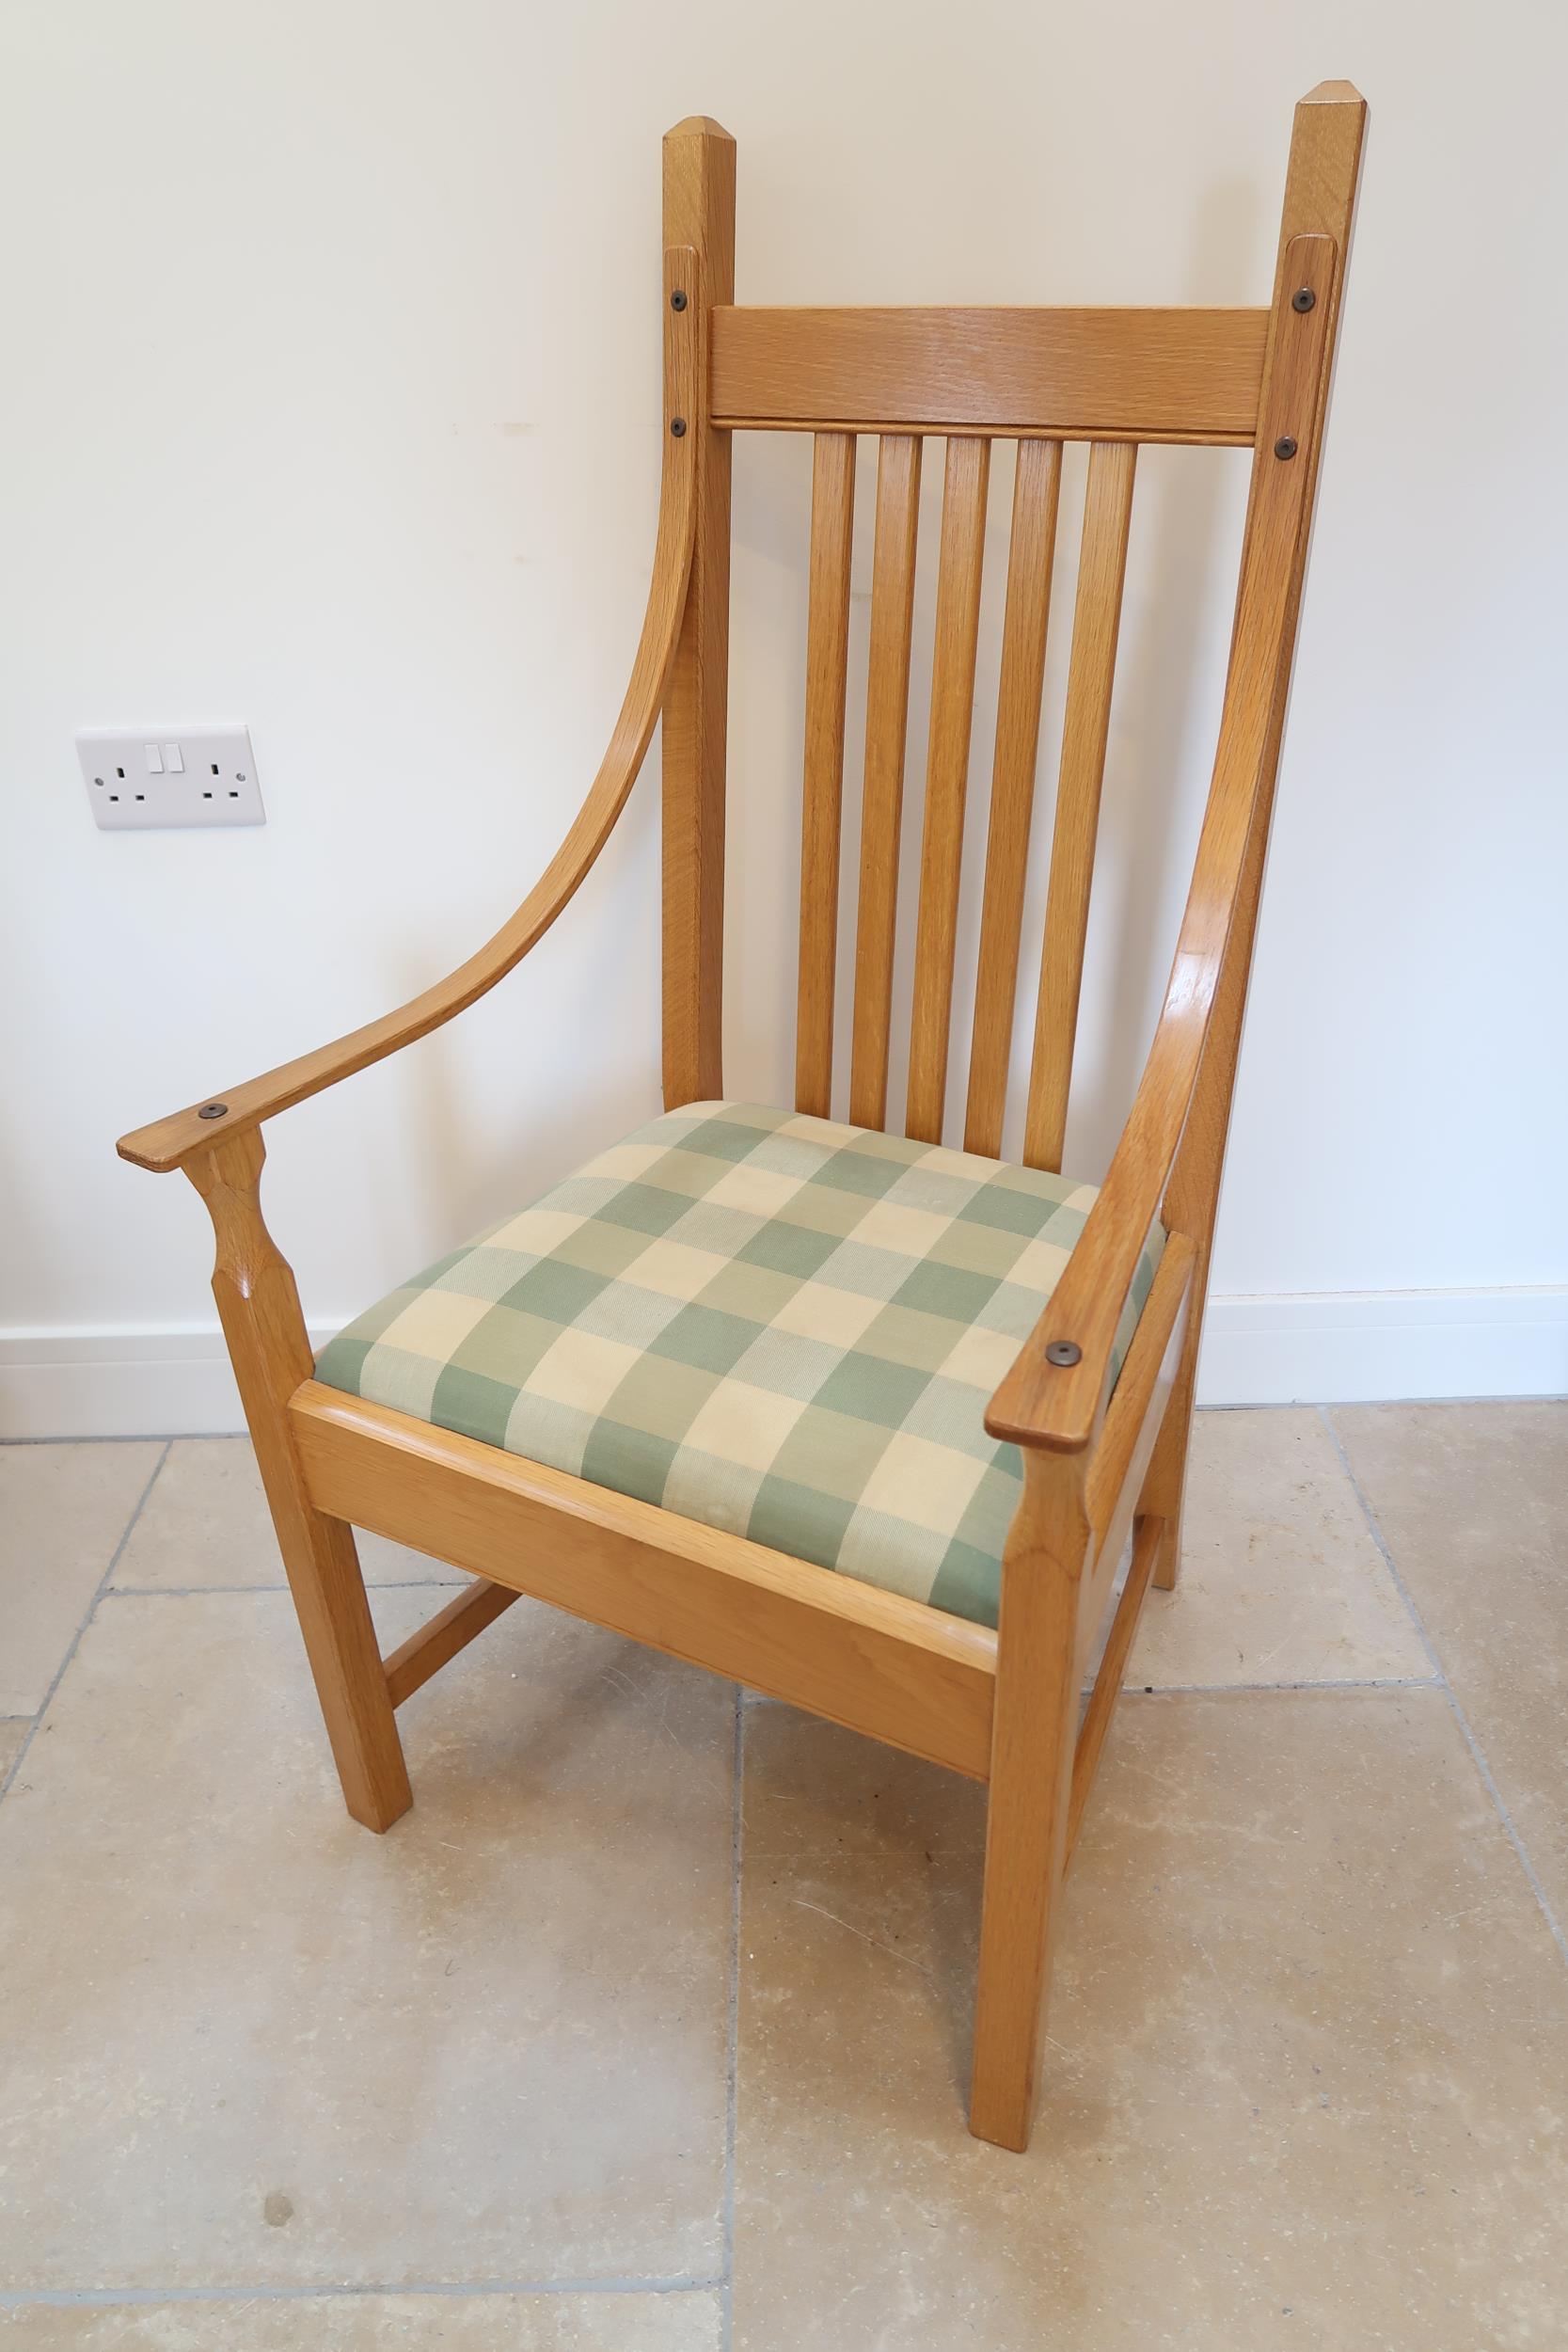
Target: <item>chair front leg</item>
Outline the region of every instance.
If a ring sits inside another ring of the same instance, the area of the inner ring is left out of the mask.
[[[258,1192],[265,1148],[254,1128],[215,1146],[186,1167],[212,1216],[217,1244],[213,1287],[348,1811],[360,1823],[383,1832],[411,1805],[411,1792],[352,1531],[346,1522],[325,1516],[310,1503],[288,1423],[288,1400],[314,1367],[293,1277],[263,1223]]]
[[[1025,1451],[1023,1493],[1004,1555],[985,1865],[970,2126],[976,2137],[1022,2153],[1028,2144],[1035,2101],[1037,2056],[1049,1990],[1056,1912],[1064,1873],[1079,1707],[1077,1659],[1079,1600],[1092,1537],[1085,1507],[1083,1458]]]

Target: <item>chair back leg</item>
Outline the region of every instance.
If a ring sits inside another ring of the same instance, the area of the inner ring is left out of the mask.
[[[666,247],[691,247],[702,264],[696,346],[699,393],[683,430],[695,465],[695,533],[680,637],[663,705],[661,745],[663,819],[663,1095],[666,1109],[722,1095],[722,1014],[731,483],[731,433],[713,427],[706,412],[711,306],[734,304],[736,142],[708,117],[691,117],[674,127],[664,140],[663,225]]]
[[[1066,1866],[1079,1709],[1078,1606],[1092,1537],[1085,1502],[1083,1457],[1025,1451],[1023,1493],[1004,1558],[982,1909],[970,2128],[979,2137],[1022,2153],[1029,2141],[1058,1901]]]
[[[1185,1481],[1190,1444],[1198,1341],[1199,1301],[1183,1344],[1180,1363],[1138,1502],[1138,1516],[1158,1520],[1160,1529],[1151,1577],[1155,1588],[1169,1592],[1175,1589],[1180,1564]]]
[[[1318,343],[1311,405],[1316,429],[1307,449],[1306,524],[1293,544],[1287,624],[1263,760],[1264,789],[1252,823],[1227,936],[1208,1044],[1162,1213],[1167,1229],[1191,1235],[1198,1253],[1181,1363],[1138,1508],[1165,1521],[1153,1573],[1155,1586],[1170,1590],[1177,1580],[1181,1540],[1180,1524],[1204,1302],[1264,870],[1274,787],[1286,715],[1288,684],[1309,542],[1311,512],[1354,212],[1366,109],[1357,93],[1346,83],[1324,82],[1307,96],[1296,109],[1282,215],[1263,405],[1282,347],[1282,330],[1296,311],[1293,254],[1327,238],[1338,254]],[[1259,419],[1259,459],[1269,449],[1269,427]],[[1248,538],[1259,509],[1256,488]]]
[[[212,1216],[217,1244],[213,1286],[348,1812],[356,1820],[384,1832],[413,1801],[351,1526],[319,1513],[309,1501],[288,1424],[288,1400],[314,1367],[293,1277],[264,1225],[258,1196],[265,1147],[254,1128],[216,1146],[186,1167]]]

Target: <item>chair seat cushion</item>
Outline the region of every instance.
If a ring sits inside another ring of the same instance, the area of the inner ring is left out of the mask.
[[[325,1346],[316,1370],[323,1383],[782,1551],[992,1627],[997,1621],[1002,1548],[1022,1481],[1019,1450],[986,1435],[984,1410],[1068,1262],[1096,1190],[1055,1175],[749,1103],[692,1104],[644,1125],[543,1197],[389,1295]],[[1164,1245],[1154,1228],[1117,1338],[1118,1369]]]

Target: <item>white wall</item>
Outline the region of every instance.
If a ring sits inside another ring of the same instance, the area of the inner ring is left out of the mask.
[[[750,300],[1251,301],[1266,297],[1292,100],[1324,73],[1355,78],[1374,120],[1216,1263],[1211,1397],[1564,1388],[1563,1053],[1564,734],[1557,647],[1564,607],[1563,11],[1544,0],[1468,10],[1346,0],[1298,12],[1245,0],[1127,0],[1096,8],[798,0],[788,8],[386,0],[11,0],[0,22],[8,355],[0,374],[6,864],[3,1375],[16,1428],[223,1425],[233,1418],[214,1369],[205,1217],[189,1187],[119,1164],[115,1134],[375,1014],[467,951],[520,896],[566,825],[601,750],[641,619],[658,467],[658,135],[686,112],[716,114],[739,138],[739,293]],[[597,875],[525,970],[452,1028],[271,1127],[270,1217],[325,1327],[657,1105],[656,774],[650,771]],[[1149,453],[1141,469],[1090,978],[1115,1001],[1087,1025],[1070,1166],[1097,1174],[1132,1087],[1162,979],[1212,738],[1243,461],[1228,453]],[[808,446],[751,437],[736,454],[729,1084],[738,1093],[785,1085]],[[74,727],[230,719],[251,723],[270,819],[259,833],[98,835],[72,761]],[[1051,693],[1059,701],[1074,536],[1065,530]],[[993,485],[992,590],[1004,558],[1006,469]],[[982,695],[974,802],[982,818],[990,710]]]

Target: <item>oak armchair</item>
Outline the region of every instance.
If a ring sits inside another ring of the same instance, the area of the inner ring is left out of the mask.
[[[382,1021],[121,1139],[127,1160],[191,1177],[216,1229],[215,1294],[349,1812],[380,1832],[411,1803],[394,1709],[523,1592],[981,1779],[990,1792],[970,2127],[1010,2149],[1027,2144],[1057,1898],[1148,1584],[1175,1585],[1196,1349],[1348,248],[1365,109],[1347,84],[1323,84],[1296,110],[1273,299],[1258,310],[774,310],[734,307],[734,141],[710,120],[687,120],[664,143],[664,465],[651,596],[626,695],[597,778],[552,864],[509,922],[462,967]],[[314,1364],[292,1275],[261,1221],[262,1122],[448,1021],[509,973],[578,892],[618,817],[662,717],[664,1118],[368,1312]],[[1060,1175],[1136,454],[1143,441],[1247,449],[1252,471],[1233,637],[1213,776],[1168,991],[1124,1133],[1098,1193]],[[730,447],[740,429],[814,435],[795,1104],[727,1103],[721,1059]],[[1001,1161],[1063,442],[1091,444],[1022,1164]],[[988,470],[994,439],[1018,443],[988,850],[961,1151],[943,1149]],[[896,888],[921,460],[927,437],[946,444],[904,1136],[887,1135]],[[853,484],[861,437],[877,437],[878,467],[848,1121],[832,1119]],[[390,1658],[379,1656],[354,1545],[356,1524],[454,1563],[476,1581]],[[1131,1537],[1131,1561],[1085,1712],[1078,1695]]]

